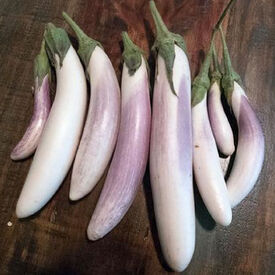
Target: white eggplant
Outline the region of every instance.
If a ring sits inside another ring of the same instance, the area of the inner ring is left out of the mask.
[[[201,196],[209,212],[215,221],[221,225],[226,226],[230,224],[232,219],[232,213],[223,173],[219,160],[219,156],[208,118],[206,102],[206,93],[202,100],[192,108],[193,140],[193,165],[196,183],[198,187]]]
[[[70,190],[69,196],[71,200],[77,200],[87,195],[101,178],[111,158],[116,143],[120,118],[120,90],[116,75],[111,62],[99,43],[87,36],[67,14],[63,11],[63,16],[76,33],[79,41],[79,55],[86,67],[91,85],[90,100],[88,112],[83,132],[74,163],[73,167]]]
[[[221,93],[220,86],[218,81],[214,81],[212,84],[208,93],[208,98],[207,102],[208,108],[208,113],[212,131],[218,148],[220,152],[226,156],[229,156],[233,154],[235,150],[234,139],[232,130],[227,117],[224,111],[221,100]]]
[[[222,168],[220,164],[218,151],[216,146],[214,137],[211,129],[207,109],[207,92],[210,86],[209,70],[213,48],[213,43],[215,35],[214,31],[212,38],[210,48],[202,65],[199,73],[193,82],[192,89],[192,114],[193,136],[193,166],[195,178],[200,194],[209,212],[215,221],[221,225],[226,226],[230,224],[232,219],[232,213],[228,194],[223,174]]]
[[[50,100],[50,86],[49,88],[50,68],[48,58],[45,49],[45,44],[44,40],[43,40],[40,52],[35,59],[34,64],[34,80],[35,84],[34,93],[34,108],[32,117],[30,122],[23,136],[16,146],[13,150],[10,156],[12,160],[19,160],[24,159],[32,155],[36,149],[41,135],[48,117],[50,110],[51,103]]]
[[[48,202],[58,189],[65,177],[72,163],[79,141],[81,133],[86,109],[87,99],[87,95],[85,75],[80,61],[74,49],[73,48],[65,31],[56,27],[52,24],[48,24],[45,33],[46,48],[53,64],[55,65],[57,82],[56,95],[47,121],[28,174],[17,204],[16,211],[17,217],[22,218],[32,215],[43,207]]]
[[[231,172],[227,181],[227,186],[232,207],[234,207],[239,203],[247,196],[254,186],[258,178],[261,171],[264,159],[264,137],[261,126],[257,117],[251,106],[245,93],[241,86],[236,82],[234,82],[234,88],[231,100],[232,108],[238,124],[238,142],[236,155]]]
[[[238,137],[237,150],[232,169],[227,181],[227,186],[230,198],[231,206],[234,207],[237,205],[247,196],[254,186],[258,178],[261,171],[264,159],[264,135],[259,121],[249,102],[249,101],[243,89],[240,77],[234,70],[232,66],[230,56],[222,29],[220,27],[221,38],[222,36],[225,71],[222,79],[222,83],[228,103],[232,107],[238,126]]]
[[[121,220],[127,212],[133,201],[144,175],[148,158],[150,131],[151,115],[150,106],[149,81],[146,63],[141,51],[130,39],[127,33],[123,33],[124,51],[123,55],[124,61],[122,76],[122,84],[121,89],[122,97],[121,120],[116,148],[114,154],[102,191],[87,230],[87,235],[90,240],[96,240],[101,238],[113,229]]]
[[[195,218],[193,188],[192,173],[192,137],[191,114],[191,86],[189,62],[184,51],[184,41],[181,36],[169,32],[163,22],[157,10],[153,1],[151,1],[150,6],[157,29],[157,35],[155,46],[158,51],[154,91],[150,151],[150,174],[156,221],[162,251],[169,266],[176,271],[183,271],[191,261],[195,246]],[[165,42],[169,46],[165,49]]]

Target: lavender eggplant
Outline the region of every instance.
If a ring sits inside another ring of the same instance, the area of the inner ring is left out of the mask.
[[[233,208],[237,205],[247,196],[254,186],[258,178],[262,168],[264,157],[264,135],[259,121],[255,113],[252,108],[243,88],[242,87],[242,83],[239,75],[234,71],[232,67],[228,49],[226,43],[223,32],[220,28],[222,38],[224,54],[225,73],[222,79],[222,85],[228,102],[232,109],[238,124],[238,140],[236,156],[233,165],[231,172],[227,181],[227,186],[229,194],[231,205]]]
[[[208,98],[207,102],[208,108],[208,113],[211,126],[213,134],[215,138],[216,143],[219,150],[222,154],[228,156],[232,155],[235,150],[234,139],[232,130],[226,115],[223,108],[221,100],[221,93],[220,84],[221,74],[219,69],[219,65],[215,51],[215,47],[213,47],[213,57],[214,69],[211,73],[211,84],[210,89],[208,93]]]
[[[28,157],[33,154],[36,149],[45,124],[49,114],[51,105],[50,100],[50,91],[49,84],[50,72],[50,68],[48,58],[45,49],[45,43],[43,39],[40,52],[35,59],[34,64],[34,80],[35,84],[34,95],[34,108],[32,117],[30,122],[23,136],[13,150],[10,156],[12,160],[19,160],[24,159]]]
[[[194,251],[195,243],[195,220],[193,186],[192,177],[192,137],[191,114],[191,89],[190,70],[184,40],[180,35],[169,32],[167,28],[164,24],[157,10],[154,2],[150,0],[150,6],[157,30],[157,35],[154,48],[157,52],[157,58],[155,82],[153,97],[153,106],[150,151],[150,174],[156,221],[162,251],[169,266],[176,271],[183,271],[188,265],[191,260]]]
[[[196,183],[203,200],[209,212],[215,221],[220,224],[226,226],[231,223],[232,213],[227,190],[221,166],[219,161],[219,157],[213,134],[211,128],[208,116],[206,99],[207,97],[207,91],[210,85],[210,81],[208,75],[212,52],[213,42],[211,42],[210,49],[202,65],[199,75],[194,80],[192,87],[192,107],[193,141],[193,165]]]
[[[82,136],[73,167],[69,196],[71,200],[77,200],[88,194],[93,188],[102,176],[112,156],[117,138],[120,118],[120,90],[116,75],[110,60],[101,47],[100,43],[88,37],[83,32],[69,16],[64,11],[63,16],[68,23],[76,33],[79,43],[79,48],[78,53],[86,68],[91,86],[91,94],[88,112]]]
[[[46,49],[49,57],[56,70],[57,85],[55,98],[47,121],[34,156],[29,172],[17,203],[16,212],[17,217],[22,218],[32,215],[43,207],[50,199],[58,189],[65,177],[73,161],[79,141],[85,116],[87,101],[87,92],[85,76],[81,63],[76,53],[69,40],[67,33],[63,29],[57,28],[52,24],[48,23],[44,36],[46,44]]]
[[[122,95],[122,101],[121,120],[116,148],[114,154],[107,176],[104,186],[87,230],[88,238],[93,241],[101,238],[113,229],[121,220],[131,205],[134,199],[145,172],[148,157],[149,145],[151,116],[150,107],[149,84],[148,74],[145,60],[140,49],[133,43],[125,32],[123,33],[124,51],[123,56],[124,60],[121,91]]]

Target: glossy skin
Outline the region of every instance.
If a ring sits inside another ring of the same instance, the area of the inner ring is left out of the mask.
[[[175,59],[173,69],[173,80],[175,89],[177,96],[172,93],[167,77],[165,63],[161,56],[157,56],[157,72],[154,89],[153,100],[153,108],[150,149],[150,173],[155,215],[162,251],[169,266],[176,271],[183,271],[188,265],[191,260],[194,251],[195,243],[195,219],[193,189],[192,174],[192,137],[191,114],[191,93],[190,72],[188,60],[186,55],[179,47],[175,45]]]
[[[236,155],[232,169],[227,182],[227,186],[232,207],[234,207],[244,199],[253,188],[258,178],[261,171],[264,159],[264,135],[260,123],[247,98],[243,89],[235,81],[234,86],[234,90],[232,96],[232,109],[237,120],[239,132],[238,135],[238,142]]]
[[[91,90],[90,103],[84,129],[79,147],[76,156],[73,168],[70,190],[70,200],[77,200],[87,195],[101,178],[112,156],[117,138],[120,118],[120,90],[116,75],[112,65],[109,59],[103,50],[97,46],[92,54],[87,71],[89,75],[91,86]]]
[[[35,81],[34,104],[34,108],[32,117],[30,122],[22,138],[13,150],[10,156],[12,160],[19,160],[24,159],[32,155],[36,149],[41,135],[48,117],[51,106],[50,97],[49,78],[47,74],[43,80],[41,86],[38,85],[38,81],[37,77]]]
[[[56,70],[57,82],[56,95],[47,121],[40,140],[24,185],[19,198],[16,209],[16,213],[17,217],[22,218],[30,216],[39,210],[48,202],[58,189],[65,177],[72,163],[79,142],[85,115],[87,100],[87,92],[85,75],[80,61],[73,47],[71,46],[65,56],[62,67]],[[59,63],[58,55],[55,60]]]
[[[151,117],[148,74],[144,60],[142,58],[142,64],[133,76],[129,76],[128,69],[124,63],[122,78],[122,99],[121,120],[116,148],[114,154],[107,176],[104,186],[87,230],[88,238],[94,240],[101,238],[114,228],[122,219],[131,205],[136,195],[138,187],[142,181],[145,171],[148,158],[150,133],[150,127]]]
[[[221,166],[219,160],[219,156],[208,117],[206,102],[206,94],[202,101],[192,108],[193,134],[193,166],[196,182],[201,196],[209,212],[215,221],[221,225],[226,226],[230,224],[232,219],[232,213],[228,194]]]
[[[217,82],[214,82],[211,87],[208,93],[208,98],[207,102],[208,106],[208,113],[211,126],[214,137],[219,150],[221,153],[227,156],[232,155],[235,150],[233,133],[230,125],[223,108],[221,100],[221,93],[220,88]]]

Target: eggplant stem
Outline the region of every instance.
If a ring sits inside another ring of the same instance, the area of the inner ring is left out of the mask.
[[[91,56],[96,46],[103,48],[101,44],[97,41],[93,39],[86,35],[83,31],[76,23],[67,13],[63,11],[62,14],[65,20],[73,30],[76,34],[79,44],[79,46],[78,53],[82,61],[86,67],[87,68],[88,67]]]
[[[44,34],[45,44],[47,53],[50,60],[53,66],[58,66],[62,67],[62,64],[65,57],[71,45],[69,38],[65,30],[64,29],[55,27],[55,25],[49,22],[46,26]],[[55,55],[59,55],[59,64],[56,63],[56,60]]]
[[[225,73],[228,74],[232,74],[232,65],[230,57],[229,52],[225,38],[224,34],[220,25],[219,29],[221,36],[223,47],[224,64],[225,68]]]
[[[125,63],[128,68],[129,75],[132,76],[141,65],[142,61],[142,57],[143,53],[141,49],[133,43],[129,36],[127,32],[123,31],[125,32],[122,32],[123,46],[124,46],[123,57]]]
[[[230,0],[223,12],[220,17],[214,29],[217,31],[220,27],[228,11],[234,3],[237,0]]]
[[[220,67],[216,51],[215,46],[214,44],[213,46],[212,55],[213,61],[214,71],[216,71],[220,72]]]
[[[157,9],[154,1],[150,1],[150,7],[151,13],[153,17],[156,27],[157,31],[157,35],[160,39],[161,38],[169,36],[170,33],[168,29],[164,23]]]
[[[79,42],[80,43],[84,43],[82,42],[86,40],[86,39],[90,39],[89,38],[83,31],[76,23],[66,12],[62,12],[62,14],[65,20],[73,30],[75,33]]]
[[[165,25],[159,13],[153,0],[150,0],[150,9],[156,26],[157,32],[156,38],[155,42],[153,46],[153,50],[157,51],[158,54],[164,59],[165,63],[167,77],[169,82],[172,93],[177,96],[176,92],[174,88],[173,79],[173,68],[175,56],[175,44],[180,48],[186,53],[186,46],[183,38],[181,35],[170,32]]]

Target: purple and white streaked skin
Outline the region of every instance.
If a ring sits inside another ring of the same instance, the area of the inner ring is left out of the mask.
[[[91,56],[87,70],[91,85],[91,90],[90,103],[84,129],[73,167],[69,196],[71,200],[77,200],[85,196],[91,191],[102,176],[110,160],[116,143],[119,125],[120,115],[120,90],[116,75],[112,65],[106,53],[98,46],[96,46]]]
[[[232,155],[235,150],[233,133],[230,125],[226,115],[223,108],[221,101],[221,90],[216,80],[212,85],[208,93],[208,98],[207,102],[208,106],[208,113],[211,126],[214,137],[218,148],[221,153],[227,156]]]
[[[227,182],[227,186],[232,207],[234,207],[244,199],[253,188],[258,178],[261,171],[264,159],[264,137],[262,129],[258,119],[250,104],[246,95],[242,87],[236,82],[234,82],[234,88],[231,99],[232,108],[238,124],[238,142],[236,155],[232,169]]]
[[[16,214],[18,218],[25,218],[39,211],[52,197],[58,189],[63,181],[73,161],[81,135],[86,110],[87,100],[87,92],[85,74],[81,63],[73,47],[72,47],[66,32],[62,29],[56,28],[53,24],[49,23],[46,28],[45,37],[51,57],[55,66],[57,82],[56,94],[49,116],[42,134],[24,185],[17,203]]]
[[[49,77],[50,76],[46,75],[43,80],[41,86],[39,86],[37,77],[35,81],[34,104],[34,108],[32,117],[30,122],[22,138],[13,150],[10,156],[12,160],[19,160],[24,159],[28,157],[33,154],[37,146],[45,124],[49,114],[51,105],[50,98]]]
[[[141,65],[131,77],[125,62],[123,66],[121,94],[122,93],[121,119],[117,143],[113,158],[110,166],[104,186],[88,227],[87,233],[89,240],[96,240],[101,238],[113,229],[122,219],[131,205],[135,197],[137,190],[141,183],[145,172],[148,157],[150,133],[151,112],[150,108],[149,85],[148,75],[145,62],[142,56],[142,61]]]
[[[172,92],[168,79],[164,60],[159,54],[157,58],[157,73],[155,81],[153,100],[153,108],[150,149],[150,173],[155,215],[161,247],[166,260],[171,268],[176,271],[181,271],[185,269],[191,260],[194,251],[195,243],[195,218],[192,175],[192,137],[191,114],[191,90],[189,62],[186,55],[182,49],[175,45],[175,58],[173,68],[173,80],[174,86],[177,96]]]
[[[192,108],[193,140],[193,166],[196,183],[203,200],[209,212],[215,221],[221,225],[226,226],[230,224],[232,219],[232,213],[228,194],[221,166],[219,160],[218,152],[210,124],[207,111],[207,104],[206,102],[207,94],[205,94],[204,99]]]

